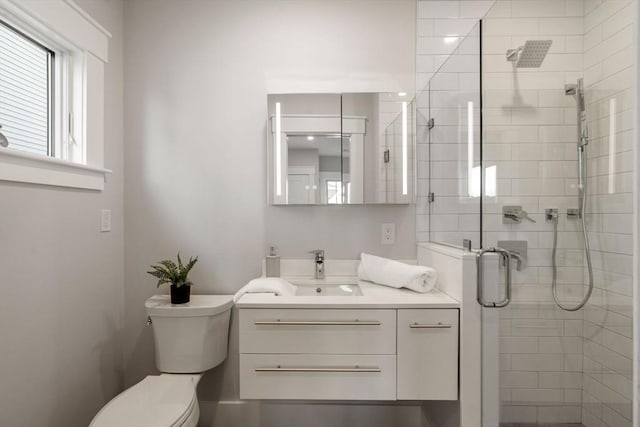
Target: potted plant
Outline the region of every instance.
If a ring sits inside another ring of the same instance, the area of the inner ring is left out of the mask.
[[[171,291],[171,304],[181,304],[189,302],[190,298],[190,287],[194,284],[188,278],[188,274],[198,260],[198,257],[189,259],[187,263],[183,265],[179,252],[177,258],[177,264],[171,260],[165,260],[159,261],[158,265],[151,265],[152,271],[147,272],[158,279],[157,286],[167,283],[171,283],[170,289]]]

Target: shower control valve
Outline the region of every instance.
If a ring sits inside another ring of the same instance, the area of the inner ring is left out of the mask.
[[[579,208],[568,208],[567,211],[567,218],[573,220],[582,218],[581,217],[581,213]]]
[[[503,216],[502,224],[518,224],[525,220],[535,223],[536,221],[530,217],[529,218],[528,212],[522,209],[522,206],[503,206],[502,210]]]
[[[498,241],[498,247],[505,250],[509,253],[510,257],[510,261],[515,261],[516,265],[516,270],[519,271],[526,267],[527,256],[528,250],[528,242],[525,240],[507,240],[503,241]],[[504,262],[503,263],[503,267],[507,267]]]
[[[551,222],[556,223],[558,222],[558,209],[556,208],[548,208],[546,209],[545,210],[545,218],[547,222]]]

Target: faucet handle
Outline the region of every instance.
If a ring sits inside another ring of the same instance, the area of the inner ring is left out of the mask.
[[[529,216],[528,212],[522,209],[522,206],[503,206],[502,210],[503,218],[503,224],[517,224],[521,223],[523,219],[533,223],[537,222]]]
[[[523,257],[519,252],[511,250],[505,249],[509,254],[510,258],[511,261],[515,261],[516,263],[516,269],[517,271],[521,271],[523,266]],[[501,263],[503,267],[508,267],[505,259],[503,259]]]
[[[516,269],[517,271],[521,271],[523,266],[523,258],[519,252],[515,251],[509,251],[511,258],[515,260],[516,262]]]
[[[324,250],[317,249],[319,250],[315,250],[308,252],[314,254],[315,254],[315,258],[314,262],[315,268],[314,279],[325,279],[325,269],[324,254]]]
[[[533,219],[529,216],[528,212],[523,210],[520,215],[519,217],[522,219],[525,219],[533,223],[536,223],[537,221]]]

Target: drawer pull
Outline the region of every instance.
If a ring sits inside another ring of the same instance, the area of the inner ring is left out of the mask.
[[[410,328],[417,329],[442,329],[451,328],[452,326],[448,324],[443,324],[440,322],[436,323],[438,324],[426,324],[414,323],[409,325]]]
[[[279,320],[271,321],[255,321],[253,325],[259,326],[270,325],[293,326],[377,326],[381,325],[381,321],[361,321],[356,319],[352,321],[283,321]]]
[[[376,373],[382,370],[378,367],[361,367],[357,366],[353,367],[287,367],[276,366],[278,367],[273,367],[255,368],[255,372],[307,372],[334,373],[336,372],[341,373]]]

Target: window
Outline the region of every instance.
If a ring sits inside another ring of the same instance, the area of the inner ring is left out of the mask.
[[[0,131],[6,139],[9,148],[30,153],[53,156],[52,133],[52,116],[53,70],[54,52],[0,20],[0,127]]]
[[[351,203],[350,192],[351,186],[351,182],[346,182],[346,186],[344,186],[345,191],[343,192],[343,182],[339,180],[325,180],[326,190],[327,204],[334,204]]]
[[[102,190],[109,170],[104,169],[104,65],[108,60],[109,32],[72,1],[62,0],[32,1],[0,0],[0,126],[0,181],[12,181],[97,190]]]
[[[327,201],[328,204],[343,204],[342,198],[343,200],[342,187],[342,181],[328,180],[326,181]]]

